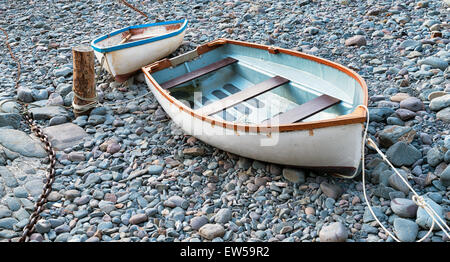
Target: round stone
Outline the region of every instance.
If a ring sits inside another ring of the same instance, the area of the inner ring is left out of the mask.
[[[340,222],[335,222],[327,226],[322,227],[322,228],[319,233],[320,242],[344,242],[347,240],[348,236],[348,231],[346,227]]]

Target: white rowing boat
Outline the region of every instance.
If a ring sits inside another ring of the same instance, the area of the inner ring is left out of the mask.
[[[170,21],[158,23],[139,25],[123,28],[102,36],[92,41],[91,45],[99,62],[103,64],[103,68],[113,75],[118,82],[122,82],[129,78],[134,73],[140,70],[141,67],[167,56],[178,48],[182,43],[187,25],[187,20],[179,20],[177,21]]]
[[[195,50],[171,59],[164,59],[142,68],[146,76],[147,84],[162,107],[172,120],[186,132],[209,144],[226,151],[249,158],[291,166],[297,166],[349,178],[356,174],[360,163],[363,129],[366,118],[366,111],[358,105],[367,106],[368,93],[366,83],[358,74],[343,66],[321,58],[291,50],[226,39],[220,39],[199,47]]]

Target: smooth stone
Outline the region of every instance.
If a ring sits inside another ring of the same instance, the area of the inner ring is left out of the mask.
[[[72,85],[68,84],[59,84],[56,88],[56,90],[55,91],[59,93],[62,97],[64,97],[72,91]]]
[[[196,156],[200,156],[204,155],[205,151],[203,148],[199,147],[193,147],[189,148],[185,148],[183,151],[183,154],[186,155],[196,157]]]
[[[447,107],[441,110],[436,114],[436,118],[441,120],[446,123],[450,123],[450,107]]]
[[[408,109],[409,110],[415,112],[419,111],[424,109],[424,105],[422,101],[419,99],[415,97],[410,97],[405,99],[400,102],[400,108]]]
[[[28,193],[25,188],[21,187],[17,187],[13,189],[14,195],[15,197],[20,198],[24,198],[28,197]]]
[[[80,162],[85,160],[85,154],[82,152],[73,152],[75,151],[68,153],[68,159],[73,162]]]
[[[361,35],[357,35],[345,40],[345,45],[348,46],[363,46],[367,44],[367,42],[364,36]]]
[[[386,153],[388,160],[392,162],[392,164],[399,167],[404,165],[406,166],[410,166],[422,157],[422,153],[412,145],[405,143],[407,142],[400,141],[389,147],[389,148]]]
[[[20,127],[20,123],[21,117],[19,114],[15,113],[0,113],[0,127],[5,127],[9,126],[12,127],[16,129]]]
[[[102,124],[106,121],[106,117],[102,115],[90,115],[87,121],[88,124],[95,126],[101,124]]]
[[[429,150],[428,151],[426,157],[427,157],[427,161],[430,166],[435,167],[441,163],[443,161],[444,157],[444,156],[437,147],[434,147]]]
[[[28,190],[29,194],[33,196],[33,197],[37,197],[40,196],[43,191],[44,183],[39,179],[33,179],[35,180],[31,180],[25,183],[24,187]]]
[[[9,229],[11,230],[15,227],[13,226],[19,222],[17,219],[10,217],[6,218],[4,218],[0,219],[0,229]]]
[[[6,206],[0,206],[0,218],[9,217],[12,215],[12,211],[7,208]]]
[[[378,122],[382,122],[386,120],[386,118],[394,113],[394,111],[392,108],[384,107],[378,107],[376,108],[369,108],[369,112],[370,120],[373,121]]]
[[[389,184],[391,187],[404,193],[407,194],[409,193],[409,189],[408,187],[403,181],[396,173],[392,173],[392,174],[389,178]],[[397,170],[403,178],[407,181],[407,175],[403,170],[399,169]]]
[[[376,217],[381,221],[387,221],[388,219],[388,217],[382,212],[380,207],[375,207],[375,205],[372,209]],[[366,207],[363,216],[363,223],[367,223],[371,222],[376,220],[375,219],[370,211],[368,207]]]
[[[48,195],[47,200],[50,202],[54,202],[59,201],[62,197],[62,195],[60,193],[53,191]]]
[[[248,158],[240,157],[239,158],[239,159],[237,163],[239,168],[246,170],[247,170],[251,167],[252,163]]]
[[[418,207],[412,200],[404,198],[396,198],[392,200],[390,205],[393,212],[397,215],[404,218],[414,218],[416,215]]]
[[[34,107],[30,109],[29,110],[35,120],[48,120],[56,116],[64,116],[68,117],[68,115],[67,111],[63,108],[59,106],[46,106],[44,107]]]
[[[16,211],[20,209],[21,207],[20,201],[16,198],[12,197],[7,197],[5,200],[6,204],[11,211]]]
[[[80,191],[74,189],[70,189],[70,190],[65,191],[64,195],[66,200],[72,200],[81,195]]]
[[[34,99],[33,98],[31,89],[22,87],[19,87],[17,91],[17,95],[19,100],[23,102],[28,103],[33,102]]]
[[[63,150],[67,148],[70,148],[77,145],[81,142],[84,137],[88,136],[84,129],[72,123],[67,123],[59,125],[44,128],[43,131],[48,137],[50,142],[51,142],[53,147],[58,150]]]
[[[450,94],[449,94],[435,98],[432,100],[431,101],[429,105],[430,109],[434,111],[438,111],[444,108],[450,107]]]
[[[62,106],[64,103],[63,99],[61,95],[57,93],[53,93],[51,94],[50,94],[47,101],[46,106]]]
[[[31,157],[35,157],[42,158],[47,156],[47,154],[40,142],[37,141],[28,136],[27,134],[21,131],[10,129],[0,129],[0,143],[5,147],[10,150],[18,153],[24,156]]]
[[[414,137],[414,136],[416,132],[410,127],[400,126],[395,125],[393,126],[388,126],[378,133],[378,140],[381,146],[385,147],[389,147],[391,146],[400,140],[403,141],[408,141],[409,138]]]
[[[97,107],[93,109],[90,113],[90,115],[106,115],[107,111],[105,107]]]
[[[319,236],[320,242],[344,242],[347,240],[348,236],[348,231],[344,224],[340,222],[335,222],[327,226],[323,226],[319,233]]]
[[[19,184],[13,173],[10,172],[8,168],[4,166],[0,166],[0,177],[3,178],[5,185],[11,188],[14,188],[18,186]]]
[[[391,193],[396,192],[395,189],[392,188],[388,186],[383,185],[385,184],[380,184],[374,191],[374,195],[380,197],[387,199],[390,199],[390,194],[393,194]]]
[[[186,209],[189,207],[189,201],[179,196],[172,196],[167,200],[171,202],[176,206],[181,207],[181,208]]]
[[[40,242],[44,241],[44,237],[39,233],[33,233],[30,237],[30,241],[33,241]]]
[[[112,154],[114,154],[120,151],[121,147],[120,144],[116,143],[110,143],[107,147],[106,152]]]
[[[72,74],[72,69],[67,67],[62,67],[64,68],[58,68],[53,70],[53,73],[55,77],[65,77],[71,74]]]
[[[416,116],[416,113],[410,110],[401,108],[395,111],[398,116],[401,120],[406,121],[412,119]]]
[[[390,100],[394,102],[400,102],[408,98],[410,98],[410,95],[407,93],[398,93],[390,97]]]
[[[342,187],[336,184],[330,184],[326,182],[322,182],[320,185],[320,188],[322,191],[326,196],[336,200],[337,199],[342,195],[343,191]]]
[[[282,172],[284,178],[292,183],[301,184],[305,183],[305,172],[301,170],[297,169],[288,168],[284,168]]]
[[[69,232],[71,229],[69,225],[65,223],[61,224],[63,225],[58,226],[55,228],[55,232],[58,234],[62,233]]]
[[[209,240],[211,240],[217,237],[223,237],[225,234],[225,230],[223,226],[219,224],[204,224],[199,230],[199,235]]]
[[[436,57],[428,57],[424,59],[419,61],[418,64],[419,65],[424,65],[422,64],[429,65],[434,68],[438,68],[443,71],[448,67],[448,63],[446,60]]]
[[[52,227],[50,222],[44,219],[39,219],[35,226],[35,228],[36,232],[41,233],[41,234],[48,233]]]
[[[111,221],[103,221],[98,224],[97,229],[98,230],[102,232],[104,232],[108,230],[108,229],[112,229],[114,226]]]
[[[159,165],[150,165],[148,168],[148,173],[151,175],[160,175],[164,169],[164,167]]]
[[[425,229],[430,229],[432,225],[432,219],[425,210],[421,207],[419,207],[417,211],[416,219],[416,223],[421,227]],[[424,201],[429,205],[430,205],[433,210],[440,216],[443,221],[445,221],[444,210],[442,207],[429,198],[428,197],[424,197]],[[438,225],[436,224],[435,223],[433,230],[437,230],[440,229]]]
[[[448,94],[447,92],[441,91],[433,91],[435,92],[431,92],[428,96],[427,98],[430,102],[431,101],[434,99]]]
[[[400,218],[395,218],[394,221],[394,231],[399,240],[403,242],[411,242],[415,241],[416,238],[418,233],[419,228],[417,224],[413,221],[408,219]]]
[[[230,221],[232,217],[232,212],[231,210],[227,208],[222,208],[224,209],[220,209],[215,216],[214,220],[215,220],[216,223],[219,223],[224,224]]]
[[[144,222],[148,220],[148,218],[146,214],[144,214],[140,213],[140,214],[133,215],[129,220],[130,223],[134,225],[136,225]]]
[[[195,217],[190,220],[190,224],[191,228],[195,230],[199,230],[201,227],[209,222],[207,218],[208,217],[202,216],[197,216],[199,217]]]
[[[101,178],[99,174],[95,173],[92,173],[91,175],[90,173],[86,179],[85,184],[86,186],[90,186],[98,183],[101,182]]]
[[[53,126],[62,124],[67,122],[67,118],[64,116],[54,116],[56,117],[52,117],[49,122],[49,126]]]
[[[409,47],[410,47],[414,48],[422,45],[421,42],[410,39],[406,39],[408,40],[405,40],[400,44],[399,48],[404,49],[405,49]]]

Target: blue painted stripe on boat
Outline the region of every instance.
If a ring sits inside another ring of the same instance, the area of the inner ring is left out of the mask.
[[[92,48],[96,51],[101,53],[105,53],[119,50],[132,47],[149,43],[157,41],[175,36],[183,32],[186,29],[188,22],[187,18],[183,20],[169,21],[163,22],[131,26],[117,30],[93,40],[91,43]],[[123,32],[131,29],[146,28],[146,27],[159,26],[172,24],[176,24],[178,23],[183,23],[181,28],[168,34],[163,35],[151,38],[128,43],[126,43],[110,47],[102,48],[95,44],[105,39]]]

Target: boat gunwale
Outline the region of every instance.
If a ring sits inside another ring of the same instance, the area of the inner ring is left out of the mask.
[[[154,72],[171,67],[171,60],[166,58],[141,68],[147,78],[159,93],[172,104],[179,108],[180,111],[184,111],[192,116],[210,124],[237,131],[262,133],[285,132],[304,130],[310,130],[329,127],[361,123],[362,124],[366,122],[366,109],[358,105],[354,111],[348,114],[336,117],[332,119],[328,119],[279,125],[245,124],[216,119],[212,117],[198,114],[192,109],[188,107],[170,95],[168,91],[163,89],[155,79],[151,76],[150,72]],[[363,104],[367,109],[368,103],[368,90],[366,82],[362,77],[352,70],[340,64],[322,58],[297,51],[276,47],[228,39],[224,38],[219,38],[196,48],[198,55],[205,53],[214,49],[221,45],[227,44],[231,44],[266,50],[272,54],[281,53],[298,57],[313,61],[333,68],[343,72],[357,81],[363,91]]]
[[[106,53],[128,48],[154,42],[172,37],[177,35],[183,32],[187,27],[188,22],[187,18],[182,20],[166,21],[162,22],[146,24],[137,25],[125,27],[114,31],[108,34],[103,35],[91,41],[91,45],[94,50],[101,53]],[[119,44],[109,47],[101,47],[97,45],[97,43],[115,35],[119,34],[128,30],[133,29],[145,28],[149,27],[166,25],[177,24],[181,24],[182,22],[182,26],[178,29],[166,34],[155,37],[140,40],[128,43]]]

